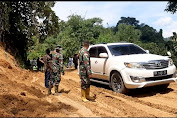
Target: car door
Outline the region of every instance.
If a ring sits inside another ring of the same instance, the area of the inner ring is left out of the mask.
[[[97,58],[95,62],[95,63],[97,66],[95,68],[97,73],[101,75],[104,75],[105,73],[105,69],[107,58],[103,58],[99,57],[99,54],[102,53],[107,53],[108,55],[108,53],[105,47],[103,46],[99,46],[98,48],[97,46],[98,53],[97,54]]]
[[[96,73],[96,68],[97,68],[95,63],[97,60],[97,47],[93,47],[89,49],[90,58],[91,68],[92,73]]]

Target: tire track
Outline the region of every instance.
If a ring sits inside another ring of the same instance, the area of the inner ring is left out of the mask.
[[[56,98],[61,102],[72,106],[77,109],[79,110],[77,112],[83,116],[86,117],[98,117],[98,116],[94,114],[91,110],[87,108],[83,105],[78,102],[75,101],[67,97],[61,95],[56,97]]]
[[[70,80],[68,78],[67,82],[65,81],[63,81],[62,88],[66,88],[67,86],[67,89],[72,89],[70,93],[68,94],[70,95],[66,94],[61,94],[64,96],[78,102],[83,105],[88,109],[90,109],[93,113],[97,115],[97,117],[100,116],[106,117],[110,116],[114,116],[113,113],[110,112],[108,108],[103,105],[98,105],[98,103],[96,102],[89,102],[85,103],[81,101],[81,92],[80,88],[77,87],[81,87],[77,84],[80,84],[75,82],[76,81]],[[70,86],[68,88],[68,85],[72,85]],[[114,108],[112,107],[111,107],[112,109]],[[91,94],[92,96],[92,93]]]
[[[159,94],[152,95],[149,93],[151,95],[149,98],[147,97],[140,98],[128,96],[116,93],[110,90],[104,88],[100,88],[93,86],[91,86],[91,95],[96,94],[97,98],[95,103],[90,102],[86,103],[81,102],[80,93],[80,80],[77,74],[77,72],[74,71],[70,72],[66,72],[66,76],[62,76],[61,87],[68,88],[66,89],[71,89],[71,91],[68,95],[64,93],[64,98],[61,99],[63,99],[67,98],[71,100],[77,102],[72,104],[80,104],[81,106],[85,106],[86,109],[89,110],[88,115],[92,117],[92,113],[96,115],[110,117],[116,117],[114,116],[120,117],[124,116],[125,117],[176,117],[177,115],[177,109],[169,106],[173,103],[168,103],[168,99],[165,98],[170,98],[170,96],[168,96],[169,92],[168,94],[163,94],[163,96],[159,96]],[[163,104],[155,104],[159,100],[157,99],[166,100]],[[153,102],[153,99],[156,99],[157,101]],[[175,92],[170,92],[170,95],[171,93],[175,94]],[[173,95],[173,100],[175,101],[174,97]],[[144,100],[144,98],[148,100],[149,101]],[[68,101],[62,101],[65,103]],[[81,110],[80,113],[81,115]]]
[[[156,116],[157,117],[175,117],[177,116],[176,113],[176,109],[171,108],[167,106],[157,105],[149,102],[145,102],[140,100],[130,99],[127,97],[126,98],[121,96],[120,97],[118,96],[113,95],[109,93],[104,93],[106,94],[114,97],[115,98],[116,98],[130,105],[131,106],[136,107],[134,108],[142,110],[148,113],[152,113],[151,114]]]
[[[150,97],[143,99],[145,98],[141,99],[143,98],[139,99],[146,102],[150,102],[154,104],[159,104],[165,106],[172,107],[170,108],[176,109],[177,112],[177,108],[176,104],[173,104],[176,102],[176,98],[174,101],[174,99],[170,99],[162,96],[160,97]]]
[[[117,116],[117,117],[124,116],[140,116],[140,115],[137,114],[140,112],[140,110],[133,111],[134,108],[130,106],[125,103],[121,103],[121,102],[116,100],[116,101],[110,100],[113,99],[108,96],[104,97],[106,96],[103,94],[99,94],[97,99],[96,98],[96,103],[94,103],[97,107],[98,108],[102,109],[104,111],[103,113],[105,113],[105,111],[107,111],[106,116],[110,117]],[[81,100],[80,96],[80,94],[78,98],[78,92],[79,94],[80,90],[79,88],[75,88],[75,87],[77,87],[78,86],[75,81],[67,81],[69,82],[64,82],[71,85],[75,85],[76,86],[71,86],[76,89],[74,89],[75,93],[76,94],[71,95],[71,93],[68,97],[70,96],[71,98],[71,96],[75,98],[77,98]],[[87,108],[88,108],[94,112],[93,110],[95,110],[93,105],[93,103],[86,103]],[[91,91],[102,91],[97,88],[98,87],[94,87],[90,89],[92,90]],[[145,113],[141,113],[141,117],[142,115],[143,116],[148,114],[144,112]],[[149,115],[151,114],[147,115],[153,117],[152,116],[154,115]],[[111,103],[110,101],[114,102],[116,103]],[[92,92],[90,93],[94,94]],[[119,106],[121,107],[118,107]],[[142,112],[144,111],[141,111]]]
[[[125,114],[120,110],[115,107],[112,106],[106,103],[105,101],[106,100],[106,101],[110,101],[108,100],[107,100],[105,96],[104,98],[106,99],[104,100],[103,100],[103,96],[99,96],[98,98],[101,98],[103,101],[104,102],[98,102],[101,100],[96,99],[96,102],[90,102],[84,103],[81,101],[80,92],[80,88],[78,88],[80,83],[77,83],[79,82],[72,79],[69,79],[68,76],[64,78],[66,79],[64,80],[67,80],[67,83],[66,81],[64,82],[63,80],[63,84],[62,87],[68,87],[68,85],[72,85],[68,88],[71,88],[72,87],[74,92],[73,92],[69,95],[66,96],[70,98],[75,98],[75,101],[82,102],[80,103],[84,105],[88,108],[94,113],[95,113],[104,117],[106,116],[107,117],[120,116],[118,117],[123,116],[125,116]],[[94,89],[95,91],[95,88],[92,88],[91,87],[91,92]],[[90,93],[91,95],[91,97],[93,93],[92,92]],[[97,87],[96,89],[98,89]],[[96,105],[96,109],[95,107]]]

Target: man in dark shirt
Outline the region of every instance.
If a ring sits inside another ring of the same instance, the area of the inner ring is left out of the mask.
[[[75,69],[77,69],[78,63],[78,59],[77,54],[74,54],[73,60],[74,66],[75,64]]]
[[[48,88],[49,86],[49,81],[52,70],[51,64],[52,60],[52,59],[50,55],[50,51],[48,48],[46,51],[46,55],[39,60],[43,63],[44,63],[44,67],[45,77],[45,87]]]

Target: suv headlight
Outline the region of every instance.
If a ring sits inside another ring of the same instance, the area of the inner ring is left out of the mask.
[[[169,66],[172,66],[174,64],[172,59],[169,59]]]
[[[132,63],[125,62],[124,65],[129,68],[134,68],[141,69],[145,69],[143,65],[141,63],[131,62]]]

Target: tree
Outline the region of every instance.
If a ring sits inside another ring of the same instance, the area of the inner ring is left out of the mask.
[[[145,24],[142,24],[138,27],[139,31],[140,29],[142,33],[141,40],[144,42],[154,42],[158,44],[163,43],[164,43],[163,37],[162,34],[163,30],[161,28],[158,33],[158,31],[155,30],[157,29],[153,29],[155,28],[149,26]]]
[[[4,36],[6,32],[8,32],[9,28],[9,24],[8,21],[9,23],[8,15],[10,11],[9,6],[8,8],[7,3],[5,3],[1,1],[0,2],[0,41],[3,42],[4,42]]]
[[[176,32],[173,32],[173,36],[171,36],[171,40],[174,41],[176,41],[177,40],[177,36]]]
[[[173,14],[176,13],[177,9],[177,2],[175,1],[169,1],[167,4],[167,6],[165,10],[165,11],[170,12]]]
[[[68,21],[64,24],[65,28],[63,30],[65,31],[60,32],[57,38],[57,39],[64,48],[63,50],[63,54],[66,59],[67,59],[71,56],[72,56],[79,51],[82,46],[83,41],[86,40],[90,40],[91,43],[93,43],[93,40],[98,38],[100,34],[100,33],[103,29],[102,23],[102,19],[98,18],[85,19],[78,15],[73,15],[75,14],[68,16]]]
[[[56,46],[58,44],[59,44],[63,47],[63,51],[62,51],[65,63],[69,57],[72,56],[79,51],[82,46],[83,41],[86,40],[90,40],[91,44],[92,42],[93,44],[94,40],[98,39],[99,36],[102,30],[104,29],[101,23],[102,23],[102,19],[98,18],[85,19],[82,17],[78,15],[70,15],[67,22],[61,21],[59,22],[60,30],[59,34],[56,36],[55,37],[54,32],[52,36],[49,36],[48,34],[48,38],[46,38],[42,43],[41,41],[39,46],[37,46],[38,45],[34,43],[33,44],[30,48],[28,52],[28,58],[33,59],[31,58],[35,58],[37,55],[40,57],[42,53],[39,52],[41,51],[47,47],[51,49],[52,51]],[[42,49],[38,49],[38,47],[40,47],[41,44],[43,44],[43,48]],[[33,54],[30,53],[35,53],[38,55]],[[37,40],[35,39],[33,42],[34,42]]]
[[[117,32],[118,29],[117,29],[120,23],[121,24],[125,24],[137,27],[139,23],[138,19],[137,21],[136,18],[130,17],[121,17],[121,20],[119,20],[115,28],[115,32]]]
[[[121,41],[123,41],[135,43],[140,41],[141,33],[141,31],[137,29],[135,29],[135,26],[128,25],[124,24],[120,24],[118,27],[118,32],[116,33],[117,37],[115,40],[116,42]]]
[[[52,12],[51,8],[54,4],[54,2],[42,2],[44,1],[35,2],[23,1],[25,2],[20,1],[16,2],[10,1],[12,2],[5,1],[1,2],[0,3],[0,12],[2,13],[0,19],[0,35],[1,41],[4,45],[6,50],[15,56],[22,65],[26,62],[27,58],[27,54],[28,46],[34,43],[31,39],[33,35],[40,36],[41,36],[42,32],[40,29],[45,29],[44,31],[49,35],[51,30],[53,32],[50,34],[54,34],[54,31],[59,31],[55,29],[59,26],[57,26],[58,21],[57,16],[55,16],[54,12]],[[48,30],[44,24],[44,27],[39,28],[39,24],[37,20],[37,17],[44,18],[48,20],[50,22],[46,22],[46,24],[49,24],[50,30],[48,27]],[[56,27],[55,27],[52,25],[56,25]]]
[[[94,44],[103,43],[110,43],[114,41],[115,37],[114,32],[110,29],[112,28],[107,28],[103,30],[100,34],[98,38],[99,39],[95,39],[92,41]]]

